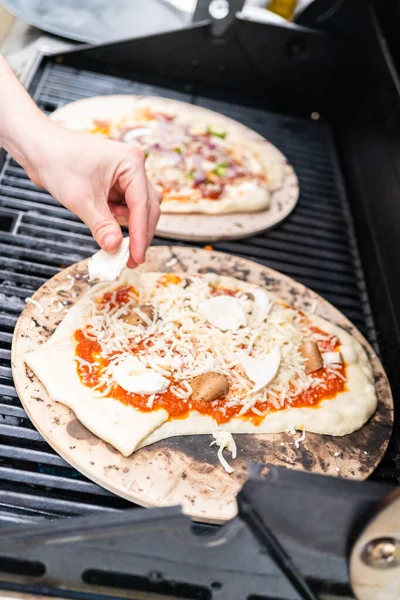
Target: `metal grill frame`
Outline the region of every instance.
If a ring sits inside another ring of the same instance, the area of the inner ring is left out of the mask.
[[[60,84],[64,102],[99,93],[154,93],[198,103],[238,119],[264,134],[286,154],[298,172],[303,193],[298,207],[283,225],[265,235],[241,242],[222,242],[215,245],[215,249],[226,251],[266,264],[302,281],[335,303],[367,336],[376,349],[380,332],[376,333],[351,213],[354,208],[349,205],[334,134],[336,129],[329,124],[272,113],[260,108],[260,97],[255,98],[253,106],[241,104],[242,98],[224,90],[176,80],[166,81],[149,73],[147,80],[142,72],[125,71],[126,79],[101,74],[85,50],[54,57],[39,56],[30,74],[29,91],[47,113],[59,105],[60,98],[49,95],[47,86],[53,73],[69,73],[69,81]],[[23,299],[61,267],[86,257],[96,249],[87,228],[46,194],[29,183],[19,167],[3,154],[0,158],[0,215],[9,227],[9,232],[3,230],[1,240],[0,272],[3,279],[2,292],[6,293],[7,306],[1,311],[0,358],[0,392],[2,396],[0,408],[0,479],[4,482],[0,494],[0,522],[27,522],[40,516],[49,518],[121,509],[131,506],[88,481],[73,470],[44,443],[27,418],[10,383],[9,346],[16,318],[23,305]],[[312,216],[318,206],[319,197],[316,193],[315,175],[318,165],[307,164],[307,150],[316,148],[322,151],[329,164],[329,184],[334,191],[333,204],[325,201],[323,221]],[[398,448],[396,438],[375,477],[382,480],[395,481],[400,472]],[[317,276],[310,276],[316,253],[332,263],[338,257],[337,242],[346,256],[344,273],[339,262],[331,273],[329,282],[323,274],[326,267],[316,267]],[[296,258],[288,245],[290,241],[304,240],[306,230],[309,242],[302,246],[304,256]],[[92,86],[89,93],[78,80],[87,77]],[[261,117],[269,120],[268,132],[262,126]],[[310,243],[314,234],[320,246]],[[341,295],[347,284],[351,293]],[[167,242],[156,239],[154,244],[163,244]],[[82,66],[74,71],[76,62]],[[9,283],[4,291],[4,280]]]

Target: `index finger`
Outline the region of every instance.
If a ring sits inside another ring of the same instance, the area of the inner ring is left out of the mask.
[[[147,234],[149,215],[149,201],[147,183],[147,178],[144,169],[137,171],[127,187],[125,194],[126,202],[129,209],[129,216],[130,254],[133,261],[137,264],[143,263],[145,259],[145,254],[147,247]]]

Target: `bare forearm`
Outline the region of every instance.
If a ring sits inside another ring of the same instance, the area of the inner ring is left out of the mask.
[[[5,148],[17,161],[29,171],[32,167],[31,163],[42,135],[41,130],[47,126],[48,119],[37,107],[16,77],[12,71],[4,57],[0,54],[0,146]]]

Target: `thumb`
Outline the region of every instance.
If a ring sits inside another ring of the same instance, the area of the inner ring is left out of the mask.
[[[101,205],[93,204],[87,208],[89,209],[81,212],[80,217],[90,229],[94,238],[101,248],[108,252],[113,252],[117,250],[122,242],[123,237],[121,229],[110,210],[106,201],[104,201]]]

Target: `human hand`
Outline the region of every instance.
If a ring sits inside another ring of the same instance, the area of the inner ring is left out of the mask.
[[[160,197],[147,178],[144,165],[144,155],[141,149],[131,144],[124,144],[96,137],[88,133],[73,132],[52,121],[39,110],[15,76],[4,58],[0,54],[0,144],[23,166],[34,183],[45,188],[60,202],[76,214],[89,226],[95,239],[103,249],[109,252],[115,251],[122,241],[122,233],[118,222],[128,223],[130,239],[130,255],[128,266],[132,267],[144,261],[146,250],[154,234],[160,212]]]
[[[135,145],[116,142],[97,137],[87,133],[73,132],[47,119],[41,132],[39,149],[35,152],[34,161],[28,160],[24,166],[30,178],[38,185],[45,188],[61,203],[82,219],[88,226],[99,245],[108,252],[113,252],[118,248],[122,240],[122,233],[118,222],[128,223],[130,239],[130,258],[127,266],[133,267],[145,261],[145,251],[154,235],[160,212],[160,196],[146,176],[143,151]]]

